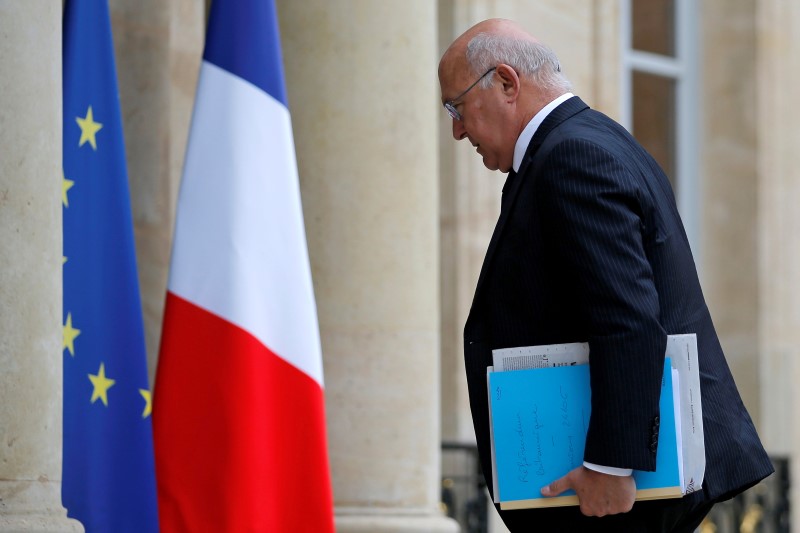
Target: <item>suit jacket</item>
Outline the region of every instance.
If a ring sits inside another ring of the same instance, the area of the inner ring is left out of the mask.
[[[485,258],[464,333],[466,368],[471,408],[483,472],[491,489],[486,367],[491,364],[491,349],[570,342],[590,342],[592,406],[584,459],[596,464],[645,470],[654,470],[659,422],[659,394],[667,334],[696,333],[698,343],[707,466],[703,490],[707,499],[726,499],[759,481],[774,471],[733,381],[702,293],[692,255],[668,179],[652,157],[621,126],[573,96],[549,114],[534,135],[518,173],[511,172],[504,186],[501,213]]]

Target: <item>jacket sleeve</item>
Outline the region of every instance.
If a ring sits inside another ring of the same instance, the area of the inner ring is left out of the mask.
[[[612,467],[654,470],[658,430],[659,396],[667,334],[659,322],[659,298],[644,245],[647,191],[631,170],[638,168],[629,161],[624,161],[596,143],[581,139],[568,139],[558,143],[545,156],[547,160],[536,177],[536,205],[548,250],[553,254],[549,258],[575,286],[575,315],[588,330],[590,350],[590,380],[592,391],[592,410],[588,429],[584,461]]]

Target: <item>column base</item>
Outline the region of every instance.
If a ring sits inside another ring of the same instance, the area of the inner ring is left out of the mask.
[[[68,518],[65,510],[61,504],[60,483],[47,480],[35,481],[0,480],[0,532],[38,533],[83,532],[84,528],[78,521]]]
[[[336,508],[335,520],[337,533],[459,533],[460,529],[459,525],[455,520],[428,510],[393,509],[357,508]]]

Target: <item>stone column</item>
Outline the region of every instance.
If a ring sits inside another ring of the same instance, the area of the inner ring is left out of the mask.
[[[757,133],[759,114],[755,112],[758,76],[756,72],[756,3],[751,1],[707,0],[702,3],[701,48],[702,54],[700,109],[702,109],[700,189],[702,193],[700,216],[702,249],[701,280],[708,305],[742,398],[757,426],[761,428],[759,381],[762,363],[759,357],[759,251],[758,204],[759,194]]]
[[[468,142],[455,142],[452,133],[452,120],[439,106],[436,116],[439,128],[440,184],[440,227],[442,331],[442,406],[443,420],[442,435],[445,440],[473,444],[475,440],[466,382],[463,349],[463,328],[468,315],[484,256],[499,214],[501,192],[504,175],[490,171],[483,166],[482,161]],[[460,34],[479,21],[499,15],[482,0],[463,2],[452,0],[439,1],[438,27],[439,31],[436,63],[447,48]],[[438,80],[435,69],[431,74],[436,79],[438,96]]]
[[[0,441],[0,531],[81,531],[80,524],[67,518],[60,496],[62,427],[62,279],[61,275],[62,227],[61,221],[62,169],[61,1],[22,1],[0,0],[0,107],[0,263]]]
[[[320,323],[324,363],[330,455],[336,511],[336,524],[338,532],[456,532],[458,526],[439,512],[440,476],[438,247],[438,208],[436,4],[427,0],[377,2],[370,0],[283,0],[278,3],[289,104],[293,120],[306,227]]]
[[[800,4],[783,0],[762,0],[757,3],[757,76],[758,185],[759,285],[760,307],[761,405],[762,437],[771,454],[790,457],[792,487],[791,502],[793,531],[800,530],[800,434],[800,426],[796,422],[800,404],[797,384],[800,379],[800,239],[800,132],[800,109],[796,104],[796,90],[800,78]]]

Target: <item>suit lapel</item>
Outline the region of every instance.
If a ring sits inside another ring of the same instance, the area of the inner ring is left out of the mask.
[[[579,97],[572,97],[554,109],[545,119],[536,131],[527,149],[518,173],[510,172],[503,189],[502,208],[482,265],[472,305],[477,301],[497,247],[510,214],[513,210],[516,197],[524,180],[533,178],[533,175],[527,176],[530,165],[534,162],[536,153],[546,138],[554,128],[570,117],[588,107]]]

